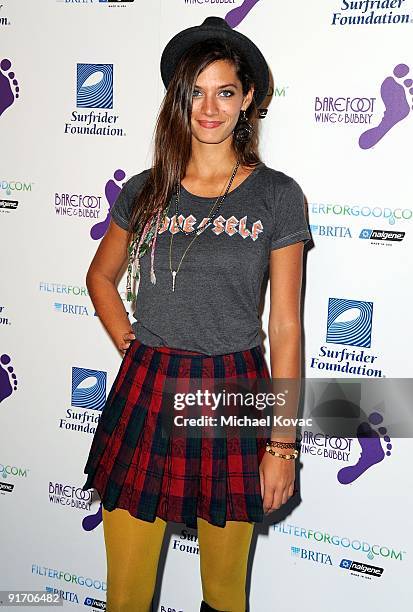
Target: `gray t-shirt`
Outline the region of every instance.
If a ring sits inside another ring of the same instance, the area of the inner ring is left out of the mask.
[[[156,277],[156,285],[150,281],[150,249],[140,259],[141,276],[134,315],[136,321],[132,326],[139,341],[150,346],[166,346],[215,355],[245,350],[261,344],[259,316],[258,312],[262,282],[269,263],[270,251],[301,241],[307,242],[311,237],[305,213],[303,192],[295,180],[283,173],[260,163],[242,183],[227,195],[216,219],[194,241],[185,256],[175,280],[175,292],[172,291],[172,276],[169,265],[170,240],[173,232],[172,257],[172,269],[176,269],[185,249],[194,236],[185,235],[174,226],[175,200],[172,196],[164,226],[159,229],[155,249],[154,266]],[[187,229],[196,228],[207,215],[216,199],[191,194],[182,186],[179,210],[180,225]],[[148,169],[131,177],[124,185],[111,210],[111,216],[120,227],[126,229],[134,195],[140,190],[149,173]]]

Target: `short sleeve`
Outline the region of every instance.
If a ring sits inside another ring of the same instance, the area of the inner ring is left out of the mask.
[[[128,224],[135,198],[140,190],[143,186],[150,170],[146,170],[134,175],[126,181],[118,195],[111,209],[110,213],[113,220],[123,229],[128,230]]]
[[[274,211],[275,221],[274,229],[271,241],[271,250],[279,248],[301,241],[307,242],[312,239],[306,216],[304,195],[302,189],[294,179],[287,177],[289,180],[279,187],[280,195],[276,198]]]

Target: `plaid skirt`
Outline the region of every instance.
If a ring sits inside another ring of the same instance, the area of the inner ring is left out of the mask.
[[[81,490],[96,489],[103,507],[109,511],[118,508],[126,509],[134,517],[153,522],[157,516],[167,521],[182,523],[196,529],[198,516],[217,526],[225,526],[226,520],[262,522],[264,518],[263,505],[260,488],[259,465],[265,452],[265,437],[236,435],[218,438],[205,436],[195,437],[162,435],[161,417],[162,387],[166,381],[183,377],[219,380],[243,378],[271,378],[261,345],[243,351],[211,356],[186,350],[167,347],[151,347],[135,339],[127,349],[105,404],[93,438],[84,471],[88,478]]]

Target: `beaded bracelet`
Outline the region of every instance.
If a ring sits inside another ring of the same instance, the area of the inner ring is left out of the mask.
[[[283,454],[272,450],[270,445],[267,445],[266,450],[268,452],[272,455],[278,457],[289,460],[296,459],[298,455],[298,450],[293,450],[295,451],[291,454]]]
[[[266,444],[274,447],[283,448],[296,448],[296,442],[281,442],[268,439],[267,438]]]

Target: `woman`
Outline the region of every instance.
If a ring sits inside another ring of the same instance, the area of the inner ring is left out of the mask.
[[[268,92],[268,67],[259,49],[245,36],[232,30],[222,18],[208,17],[202,25],[184,30],[171,39],[161,57],[161,72],[167,91],[157,120],[153,166],[128,179],[111,211],[111,224],[101,242],[87,274],[87,286],[100,319],[124,357],[101,416],[84,471],[89,475],[83,489],[96,488],[101,498],[108,571],[107,612],[148,612],[152,601],[159,555],[167,521],[177,521],[198,529],[203,597],[201,611],[224,610],[244,612],[247,560],[254,524],[285,503],[294,492],[295,436],[279,440],[274,434],[270,445],[262,438],[197,436],[187,432],[165,436],[163,414],[174,411],[162,390],[167,383],[176,387],[186,380],[215,381],[270,379],[260,340],[258,311],[261,283],[269,266],[271,289],[269,332],[272,378],[300,378],[300,301],[303,243],[310,239],[302,191],[294,179],[263,164],[257,153],[257,109]],[[134,325],[130,324],[115,283],[128,258],[128,300],[137,296]]]

